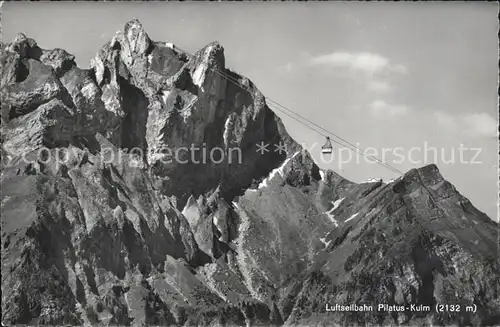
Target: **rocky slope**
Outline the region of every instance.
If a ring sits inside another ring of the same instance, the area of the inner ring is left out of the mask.
[[[137,20],[128,22],[97,54],[87,70],[76,66],[73,56],[61,49],[45,50],[23,34],[1,48],[1,157],[2,321],[5,325],[17,324],[128,325],[342,325],[363,324],[492,325],[500,321],[500,303],[498,299],[498,226],[463,197],[432,165],[411,171],[392,183],[352,183],[333,172],[320,170],[308,154],[289,136],[279,118],[266,106],[264,96],[248,79],[226,68],[223,47],[214,41],[190,57],[171,44],[151,40]],[[391,311],[352,312],[328,312],[325,305],[348,304],[430,305],[431,312]],[[287,151],[258,153],[256,143],[284,144]],[[435,312],[435,304],[461,304],[461,312]],[[215,148],[224,150],[223,159],[219,151],[215,160],[206,160],[206,153]],[[476,305],[476,312],[467,312],[465,305]],[[186,149],[192,146],[199,148],[192,156]],[[174,152],[180,155],[174,160],[169,160]]]

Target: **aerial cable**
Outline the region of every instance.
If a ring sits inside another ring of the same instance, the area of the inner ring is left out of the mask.
[[[286,107],[268,97],[264,97],[267,105],[271,109],[277,110],[300,123],[311,130],[325,137],[329,140],[335,143],[345,147],[352,151],[351,147],[355,149],[359,153],[368,158],[370,158],[386,168],[398,174],[404,175],[404,173],[398,169],[373,156],[368,156],[356,146],[343,138],[330,131],[329,131],[305,117]],[[250,90],[246,89],[238,80],[232,80],[225,72],[221,72],[217,69],[207,66],[207,68],[217,73],[240,88],[251,94]],[[280,107],[287,111],[292,113],[324,132],[333,136],[349,145],[342,144],[335,140],[330,139],[321,132],[305,123],[297,118],[276,107]],[[430,200],[439,208],[437,203],[433,196],[424,184],[420,177],[419,180],[420,184],[428,191]],[[194,54],[177,47],[174,47],[190,57],[194,57]],[[270,107],[270,103],[274,103],[274,106]]]
[[[270,104],[273,104],[271,109],[275,109],[298,122],[313,131],[333,142],[352,151],[354,151],[366,157],[371,159],[377,163],[394,172],[403,175],[404,173],[381,160],[373,156],[368,156],[359,148],[345,139],[334,133],[326,129],[305,117],[277,102],[268,97],[264,97],[266,101],[267,106],[271,108]],[[251,94],[251,91],[244,86],[237,80],[230,77],[227,73],[223,72],[216,68],[211,67],[207,65],[207,68],[211,70],[243,90]],[[176,46],[175,48],[192,58],[194,55]],[[341,143],[336,140],[329,139],[323,132],[332,136],[344,142],[345,144]],[[289,114],[290,112],[301,119],[299,119]],[[305,121],[314,126],[314,128],[305,123]],[[283,110],[289,111],[287,113]]]

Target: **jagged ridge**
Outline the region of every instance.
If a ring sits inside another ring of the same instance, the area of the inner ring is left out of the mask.
[[[374,323],[492,324],[499,316],[495,259],[497,226],[445,181],[433,165],[410,171],[393,183],[353,183],[330,171],[321,171],[307,152],[291,139],[278,117],[268,108],[260,91],[247,79],[225,68],[224,49],[216,42],[207,45],[190,58],[170,44],[152,41],[137,20],[132,20],[98,51],[88,70],[76,67],[73,56],[61,49],[43,50],[33,40],[21,35],[2,48],[1,100],[2,104],[2,320],[7,323],[72,324],[117,324],[132,325],[255,324]],[[475,314],[399,313],[336,314],[324,312],[325,303],[433,304],[444,303],[478,304]],[[244,160],[240,163],[164,163],[164,154],[154,151],[166,147],[174,150],[190,145],[241,149]],[[287,154],[256,154],[255,143],[286,143]],[[37,150],[44,146],[52,150],[48,161],[38,157]],[[242,83],[249,92],[227,82],[219,71]],[[63,163],[55,159],[62,151],[67,155]],[[134,155],[132,148],[141,149],[143,156]]]

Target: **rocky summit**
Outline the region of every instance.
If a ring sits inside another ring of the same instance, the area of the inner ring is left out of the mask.
[[[500,323],[498,245],[498,225],[475,207],[441,176],[435,164],[412,170],[392,182],[354,183],[329,170],[320,170],[307,151],[290,137],[280,119],[266,104],[265,97],[250,80],[225,67],[224,48],[214,41],[191,56],[178,49],[174,44],[151,40],[138,20],[132,20],[98,51],[87,70],[77,66],[72,55],[62,49],[42,50],[34,40],[20,33],[11,43],[1,44],[1,195],[2,325],[127,325],[132,326],[253,325],[342,325],[494,325]],[[260,142],[283,145],[283,151],[255,151]],[[208,152],[216,157],[206,161]]]

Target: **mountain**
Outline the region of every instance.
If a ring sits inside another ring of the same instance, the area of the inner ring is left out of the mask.
[[[214,41],[190,57],[172,44],[150,40],[139,21],[132,20],[98,51],[88,70],[77,67],[74,56],[61,49],[42,50],[34,40],[19,34],[13,42],[1,45],[1,188],[2,324],[87,325],[359,325],[492,325],[500,323],[498,247],[498,225],[477,209],[441,176],[435,164],[412,170],[392,182],[354,183],[329,170],[321,170],[306,151],[289,136],[282,122],[266,104],[265,98],[250,80],[225,67],[224,48]],[[350,306],[373,306],[371,311],[330,311],[338,305]],[[269,151],[256,152],[259,143],[270,144]],[[283,146],[284,151],[273,151],[276,145]]]

